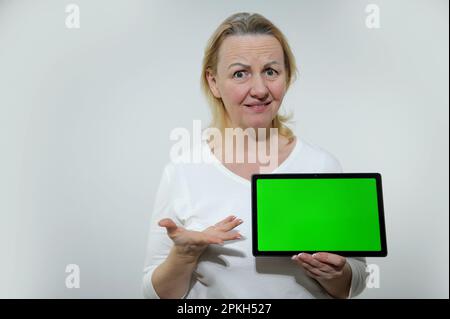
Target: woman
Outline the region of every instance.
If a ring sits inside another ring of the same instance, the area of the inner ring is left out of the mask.
[[[277,165],[271,173],[342,172],[340,164],[330,153],[296,137],[285,124],[287,118],[277,114],[284,96],[294,77],[296,67],[294,58],[284,35],[270,22],[259,14],[238,13],[225,20],[212,35],[205,51],[202,74],[202,85],[212,108],[213,120],[210,127],[224,133],[219,138],[210,139],[202,144],[201,154],[212,161],[202,164],[172,163],[166,164],[156,198],[151,224],[146,264],[143,280],[144,297],[152,298],[349,298],[359,294],[365,287],[365,259],[347,258],[330,253],[306,254],[296,255],[291,258],[275,257],[254,258],[251,252],[251,194],[250,183],[251,175],[260,172],[263,165],[262,161],[225,161],[218,155],[225,150],[224,145],[231,141],[233,151],[238,148],[234,138],[228,138],[224,132],[226,128],[243,129],[261,129],[267,133],[271,128],[276,130],[277,145],[276,151]],[[244,154],[250,155],[249,142],[255,142],[259,146],[273,135],[249,135],[245,141]]]

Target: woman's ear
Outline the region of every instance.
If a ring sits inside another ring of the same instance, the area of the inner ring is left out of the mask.
[[[206,71],[206,76],[209,86],[210,89],[213,95],[217,98],[221,98],[220,93],[217,86],[216,77],[212,72],[212,71],[209,67]]]

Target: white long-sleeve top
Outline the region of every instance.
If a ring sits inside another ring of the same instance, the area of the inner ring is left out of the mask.
[[[252,256],[251,215],[251,182],[227,169],[212,153],[207,143],[203,141],[199,149],[203,157],[202,163],[178,163],[170,162],[165,165],[157,193],[151,220],[143,279],[143,293],[145,298],[159,298],[152,284],[151,277],[154,269],[165,260],[173,244],[167,235],[166,229],[158,225],[158,221],[164,218],[171,218],[177,224],[191,230],[201,231],[230,215],[235,215],[245,222],[234,229],[242,234],[241,240],[225,241],[225,245],[210,245],[201,256],[192,277],[191,284],[183,298],[332,298],[317,281],[307,276],[301,267],[288,257],[256,257]],[[297,141],[289,156],[271,173],[336,173],[343,172],[340,163],[333,155],[321,148],[297,137]],[[361,293],[365,286],[366,272],[366,258],[346,258],[352,270],[352,280],[349,298]]]

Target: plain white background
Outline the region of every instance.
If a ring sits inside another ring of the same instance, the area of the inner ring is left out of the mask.
[[[346,172],[378,172],[382,174],[389,254],[387,258],[368,258],[380,267],[380,288],[366,290],[360,297],[373,298],[449,298],[448,166],[448,1],[385,1],[137,1],[12,1],[2,0],[0,6],[0,297],[5,298],[141,298],[141,282],[148,228],[154,197],[164,163],[169,160],[169,133],[175,126],[191,129],[194,118],[208,124],[209,110],[199,88],[201,60],[206,41],[217,26],[230,14],[241,11],[259,12],[270,19],[286,34],[297,59],[300,75],[284,101],[283,111],[295,111],[295,134],[335,154]],[[81,29],[66,29],[65,5],[76,2],[80,8]],[[380,7],[381,29],[367,29],[365,6],[372,2]],[[67,289],[65,267],[72,263],[81,266],[80,289]]]

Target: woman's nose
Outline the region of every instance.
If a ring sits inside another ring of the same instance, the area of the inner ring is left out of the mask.
[[[255,98],[262,99],[266,97],[268,93],[268,89],[264,80],[261,76],[253,76],[252,79],[250,94],[251,96]]]

